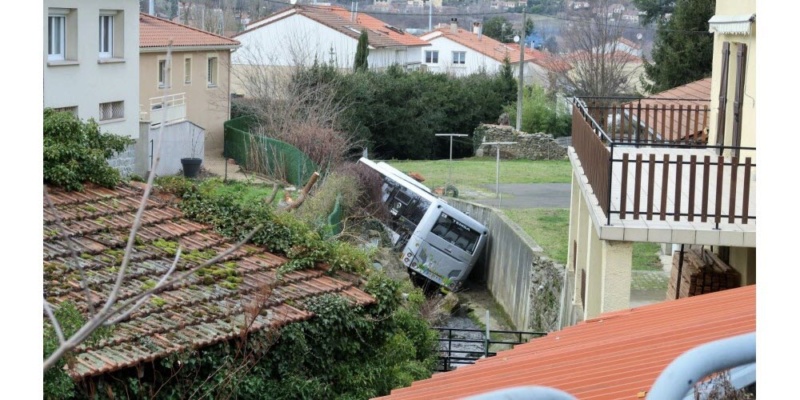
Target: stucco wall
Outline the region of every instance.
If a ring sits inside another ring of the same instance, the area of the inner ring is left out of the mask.
[[[736,43],[744,43],[747,47],[747,56],[745,74],[745,87],[742,106],[742,114],[741,145],[747,147],[756,147],[756,45],[756,21],[751,23],[751,32],[749,36],[743,35],[727,35],[715,34],[714,42],[711,91],[711,113],[709,123],[709,143],[717,143],[717,123],[719,108],[719,98],[722,72],[722,48],[723,42],[730,42],[729,68],[725,130],[725,145],[731,145],[732,133],[733,109],[735,94],[736,70]],[[717,1],[715,15],[726,16],[744,15],[756,12],[755,0],[744,0],[740,1]],[[753,157],[753,162],[756,163],[755,152],[744,152],[743,156]]]
[[[471,275],[472,279],[485,280],[488,288],[498,302],[510,316],[517,329],[549,332],[558,329],[559,316],[564,280],[564,268],[542,254],[542,248],[501,211],[457,199],[447,199],[448,203],[469,215],[485,225],[489,231],[489,241],[487,245],[484,265],[476,267]]]
[[[206,145],[211,149],[217,149],[221,152],[223,145],[223,124],[230,118],[229,109],[230,105],[229,94],[230,85],[229,81],[230,51],[226,50],[212,51],[176,52],[172,53],[172,68],[168,73],[171,84],[167,93],[171,95],[185,93],[186,111],[186,119],[206,130]],[[159,53],[141,53],[140,60],[139,86],[141,103],[144,110],[148,111],[151,98],[163,96],[164,92],[158,85],[158,61],[166,59],[166,52]],[[208,59],[211,55],[218,57],[218,83],[214,88],[207,85]],[[186,58],[191,58],[191,83],[186,83],[184,75],[184,63]]]
[[[44,69],[44,106],[53,108],[76,107],[79,118],[85,120],[92,118],[98,122],[102,131],[137,138],[138,134],[139,104],[138,74],[139,66],[139,27],[138,23],[139,11],[138,2],[133,0],[45,0],[43,10],[42,54]],[[67,49],[67,61],[48,61],[48,20],[49,10],[54,8],[71,9],[66,25]],[[112,10],[118,12],[115,24],[114,54],[114,59],[99,59],[99,24],[100,10]],[[124,117],[106,122],[100,120],[99,103],[124,101]]]
[[[494,74],[500,71],[503,63],[452,40],[443,35],[429,40],[431,46],[418,48],[422,64],[426,65],[427,70],[431,72],[446,73],[456,76],[464,76],[476,73],[482,70],[489,74]],[[541,68],[527,61],[523,66],[523,81],[527,84],[543,82]],[[453,51],[465,51],[465,64],[452,64]],[[425,63],[425,51],[438,51],[438,63]],[[519,72],[519,63],[511,63],[513,75],[517,79]]]
[[[187,121],[164,125],[162,141],[161,142],[159,163],[155,170],[157,176],[173,175],[179,173],[182,169],[181,158],[188,158],[192,157],[203,158],[204,150],[204,144],[203,140],[204,134],[203,129]],[[149,135],[153,142],[153,152],[160,151],[157,149],[159,139],[162,134],[160,129],[156,128],[150,128]]]
[[[233,65],[305,66],[310,67],[316,61],[322,63],[331,63],[340,68],[352,68],[358,40],[301,15],[290,16],[242,33],[233,38],[241,42],[242,47],[233,54]],[[368,60],[370,69],[384,68],[396,63],[415,62],[416,55],[407,55],[406,47],[390,48],[370,49]]]

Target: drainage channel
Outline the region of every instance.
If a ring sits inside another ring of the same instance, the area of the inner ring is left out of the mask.
[[[464,307],[459,307],[455,313],[445,322],[444,326],[434,328],[438,333],[438,343],[439,361],[436,370],[441,372],[452,370],[465,365],[473,364],[479,359],[496,355],[498,351],[509,349],[515,345],[525,343],[534,338],[545,336],[547,333],[505,330],[490,330],[482,327],[465,315]]]

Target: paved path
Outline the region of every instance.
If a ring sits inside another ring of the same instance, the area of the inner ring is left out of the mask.
[[[255,183],[272,183],[268,179],[252,173],[244,173],[239,166],[226,160],[222,155],[222,149],[206,149],[202,166],[205,171],[225,179],[239,181],[247,181]]]
[[[540,184],[503,184],[499,185],[500,198],[481,198],[473,200],[477,203],[502,209],[543,208],[569,208],[570,204],[570,183],[542,183]],[[496,191],[496,185],[486,185],[485,187],[493,193]]]

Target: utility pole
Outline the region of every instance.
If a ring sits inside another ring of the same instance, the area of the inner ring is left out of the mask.
[[[429,32],[432,31],[432,1],[434,0],[428,0],[429,4]]]
[[[519,42],[520,48],[519,71],[518,75],[519,75],[517,102],[516,129],[517,131],[521,131],[522,115],[523,90],[524,86],[523,81],[524,77],[523,73],[524,69],[524,53],[526,32],[525,31],[527,1],[523,7],[522,20],[521,34]]]
[[[512,145],[517,143],[515,142],[485,142],[482,144],[488,145],[492,145],[497,146],[496,151],[496,198],[499,198],[499,162],[500,160],[499,155],[500,145]]]
[[[438,133],[434,136],[441,137],[445,137],[449,136],[450,138],[449,166],[447,184],[445,188],[451,183],[452,161],[452,151],[453,137],[464,137],[468,136],[467,134],[449,133]]]

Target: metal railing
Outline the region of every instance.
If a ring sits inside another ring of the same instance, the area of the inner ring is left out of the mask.
[[[145,114],[149,113],[149,117],[152,125],[158,125],[163,121],[167,123],[186,119],[186,102],[185,93],[177,93],[173,95],[153,97],[149,99],[149,106]]]
[[[464,329],[441,327],[434,328],[438,332],[439,336],[437,349],[439,357],[438,371],[449,371],[463,365],[474,364],[478,359],[495,356],[496,352],[490,351],[492,345],[503,345],[511,347],[520,344],[525,343],[534,338],[545,336],[544,332],[533,332],[498,330]],[[493,336],[511,336],[511,339],[492,339]]]
[[[755,147],[708,145],[706,136],[708,115],[707,109],[701,113],[699,107],[677,107],[663,107],[651,118],[645,113],[653,113],[655,108],[642,107],[635,102],[607,106],[595,99],[593,108],[577,97],[573,102],[573,145],[588,181],[610,226],[612,215],[618,215],[620,219],[664,220],[694,222],[712,222],[719,228],[720,223],[735,223],[748,224],[755,220],[754,193],[751,189],[751,178],[755,172]],[[661,121],[658,126],[648,125],[648,121]],[[619,182],[611,182],[616,171]],[[612,201],[612,196],[617,199],[616,205]]]

